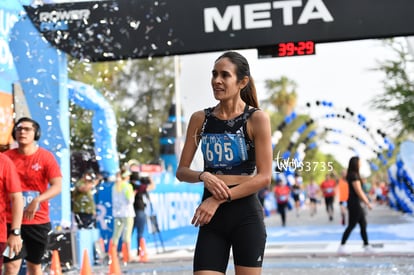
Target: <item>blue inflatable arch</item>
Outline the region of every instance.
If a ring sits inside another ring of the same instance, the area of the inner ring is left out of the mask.
[[[75,104],[83,108],[83,109],[92,110],[94,113],[92,120],[92,125],[95,142],[95,153],[99,166],[100,171],[104,178],[108,178],[110,182],[113,181],[115,175],[119,168],[119,161],[116,142],[117,128],[116,117],[109,102],[103,97],[101,93],[91,86],[84,83],[68,79],[68,96]]]

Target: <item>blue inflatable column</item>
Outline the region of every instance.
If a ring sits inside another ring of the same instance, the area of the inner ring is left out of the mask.
[[[20,84],[24,93],[27,104],[29,115],[40,124],[42,133],[38,145],[52,151],[60,165],[63,175],[62,193],[50,201],[50,216],[53,228],[58,225],[70,225],[71,220],[70,197],[70,164],[69,141],[69,120],[67,82],[67,62],[66,55],[52,47],[41,35],[34,27],[29,19],[25,17],[21,17],[19,21],[15,24],[11,32],[10,39],[10,48],[12,52]]]

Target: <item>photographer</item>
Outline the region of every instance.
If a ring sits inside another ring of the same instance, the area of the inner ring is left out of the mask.
[[[149,201],[148,191],[154,190],[155,186],[154,182],[150,176],[141,174],[135,171],[130,175],[130,183],[133,185],[135,194],[134,206],[135,212],[135,219],[134,226],[137,231],[137,243],[139,247],[137,253],[139,258],[141,262],[146,261],[145,248],[145,239],[143,238],[143,234],[145,229],[147,217],[145,211],[146,206],[146,201]]]
[[[72,208],[77,225],[78,229],[86,228],[84,229],[92,228],[96,228],[96,207],[94,199],[94,194],[96,191],[96,186],[101,182],[101,177],[96,175],[93,169],[87,169],[83,174],[81,179],[77,181],[71,194],[72,198]]]

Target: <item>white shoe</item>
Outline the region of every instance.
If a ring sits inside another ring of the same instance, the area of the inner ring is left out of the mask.
[[[371,246],[369,245],[364,245],[363,250],[364,248],[364,253],[371,254],[375,253],[375,252]]]
[[[346,245],[340,245],[337,251],[338,254],[341,255],[347,255],[350,254],[346,251],[345,246]]]

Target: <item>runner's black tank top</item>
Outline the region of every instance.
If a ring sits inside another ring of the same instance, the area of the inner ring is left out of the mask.
[[[214,107],[205,109],[205,119],[201,131],[201,140],[200,142],[204,160],[204,170],[214,174],[235,175],[250,175],[254,173],[256,168],[254,142],[248,137],[246,124],[249,117],[258,109],[256,108],[251,108],[246,104],[244,112],[233,119],[227,120],[221,120],[213,115]]]

